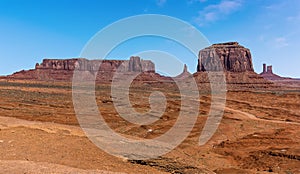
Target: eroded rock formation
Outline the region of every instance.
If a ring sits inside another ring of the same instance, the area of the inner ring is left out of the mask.
[[[273,73],[273,70],[271,65],[269,66],[268,66],[265,64],[263,64],[263,72],[259,74],[261,75],[261,76],[268,80],[283,80],[284,78],[277,75]]]
[[[263,64],[263,72],[259,74],[262,76],[262,77],[268,80],[274,81],[281,80],[289,80],[292,78],[288,78],[282,77],[273,73],[273,69],[271,65],[267,66],[266,64]]]
[[[263,71],[264,72],[260,73],[260,76],[269,81],[273,82],[273,83],[285,88],[292,89],[299,88],[300,86],[300,79],[287,77],[282,77],[273,72],[272,66],[271,65],[267,66],[266,64],[263,64]]]
[[[7,77],[13,79],[44,80],[48,81],[50,80],[54,80],[71,81],[75,69],[81,71],[89,76],[89,74],[95,74],[97,71],[97,80],[102,81],[111,81],[114,72],[118,71],[119,72],[129,73],[130,72],[146,72],[155,73],[155,66],[153,62],[149,60],[143,60],[138,57],[131,57],[130,60],[89,60],[84,58],[62,59],[44,59],[41,64],[37,63],[34,70],[26,70],[19,71]]]
[[[258,74],[254,72],[252,61],[251,53],[249,49],[242,46],[237,42],[230,42],[224,43],[214,44],[211,46],[204,49],[199,52],[198,60],[197,73],[193,74],[198,84],[213,83],[219,83],[218,81],[214,82],[209,79],[208,73],[219,74],[224,74],[225,76],[227,89],[235,89],[263,88],[267,88],[271,86],[272,82],[268,81]]]
[[[154,63],[148,60],[143,60],[139,58],[141,57],[131,57],[130,60],[89,60],[84,58],[64,59],[44,59],[42,63],[40,64],[36,63],[35,69],[42,69],[63,70],[68,70],[72,71],[76,68],[78,68],[78,70],[85,71],[118,71],[129,72],[137,72],[150,71],[154,72],[155,68]]]
[[[184,79],[192,76],[193,75],[189,72],[188,71],[187,65],[185,64],[184,63],[183,72],[182,73],[175,77],[176,78],[180,79]]]
[[[224,43],[214,44],[211,46],[204,49],[199,52],[198,61],[197,71],[199,72],[204,71],[219,71],[240,72],[253,71],[252,59],[251,55],[250,50],[242,46],[237,42],[227,42],[229,43]]]

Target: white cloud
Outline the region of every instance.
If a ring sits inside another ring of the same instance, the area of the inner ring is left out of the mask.
[[[157,0],[156,2],[157,6],[162,7],[164,6],[167,1],[168,0]]]
[[[186,27],[182,28],[182,34],[186,35],[184,36],[190,38],[192,38],[190,39],[195,38],[195,36],[199,34],[199,32],[196,28],[191,26],[192,27]]]
[[[188,3],[191,4],[199,2],[202,3],[209,1],[207,0],[188,0]]]
[[[218,14],[215,12],[207,12],[209,13],[205,13],[203,16],[205,21],[214,21],[218,19]]]
[[[275,3],[265,6],[265,9],[268,10],[280,10],[287,4],[284,2],[280,2],[282,3]]]
[[[285,47],[290,45],[288,43],[286,37],[278,37],[274,39],[275,45],[277,48],[280,48]]]
[[[297,14],[293,16],[288,16],[286,19],[288,22],[296,24],[299,24],[300,20],[300,13]]]
[[[196,23],[202,26],[207,23],[216,21],[225,17],[239,10],[242,5],[242,1],[240,0],[224,0],[217,4],[213,4],[206,7],[203,10],[199,11],[199,15],[195,18]]]

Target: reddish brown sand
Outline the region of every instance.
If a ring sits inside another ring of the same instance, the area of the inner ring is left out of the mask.
[[[300,92],[296,90],[280,90],[264,91],[252,89],[245,91],[228,91],[224,117],[217,131],[209,142],[202,146],[198,145],[199,136],[208,115],[211,97],[209,93],[202,93],[200,100],[200,114],[193,130],[185,141],[169,153],[159,158],[143,161],[127,160],[113,156],[96,147],[84,134],[77,122],[72,102],[72,91],[69,83],[50,83],[18,81],[0,81],[0,173],[112,173],[116,172],[125,173],[259,173],[300,173]],[[110,88],[106,85],[99,85],[97,89],[97,102],[103,115],[110,127],[120,134],[149,139],[159,136],[168,130],[175,122],[178,115],[178,108],[180,104],[176,90],[163,91],[169,98],[166,111],[159,121],[146,126],[142,126],[131,124],[120,119],[113,106],[110,96]],[[130,98],[133,105],[138,111],[144,111],[150,108],[146,99],[152,89],[148,86],[137,86],[131,90]],[[148,129],[154,130],[149,134]]]

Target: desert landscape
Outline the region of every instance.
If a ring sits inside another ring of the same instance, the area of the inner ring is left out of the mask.
[[[95,62],[85,59],[44,59],[40,65],[38,62],[35,69],[17,72],[11,75],[1,77],[0,82],[0,173],[185,173],[189,174],[200,173],[235,174],[246,173],[272,173],[293,174],[300,173],[300,82],[296,79],[280,77],[272,72],[272,67],[264,68],[262,73],[254,72],[251,54],[250,50],[235,42],[230,42],[213,45],[200,51],[199,58],[195,62],[198,66],[196,73],[190,74],[184,66],[183,73],[173,78],[161,75],[155,72],[155,65],[150,61],[135,57],[131,57],[128,61],[110,60],[103,60],[99,69],[93,67]],[[125,154],[117,157],[107,153],[99,148],[89,139],[81,128],[77,119],[72,98],[72,81],[73,73],[76,68],[88,75],[97,72],[95,92],[98,108],[109,127],[120,135],[140,139],[152,139],[160,136],[172,128],[178,117],[180,111],[181,99],[180,92],[174,81],[176,79],[184,83],[186,79],[193,78],[197,81],[200,107],[196,122],[188,136],[181,144],[167,154],[154,158],[142,160],[128,158]],[[133,124],[123,119],[115,109],[111,91],[112,78],[117,69],[121,69],[124,77],[133,73],[140,73],[131,84],[129,91],[129,97],[132,107],[139,113],[147,112],[150,108],[149,97],[152,92],[159,91],[166,96],[167,104],[163,114],[156,122],[146,125]],[[199,138],[211,109],[212,101],[211,88],[208,73],[222,71],[226,80],[226,97],[223,117],[216,131],[206,144],[199,146]]]

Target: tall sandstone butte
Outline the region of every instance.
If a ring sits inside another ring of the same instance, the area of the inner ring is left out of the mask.
[[[215,75],[220,75],[219,71],[220,72],[224,72],[226,82],[228,90],[242,90],[246,89],[259,88],[263,89],[271,87],[272,83],[261,76],[254,72],[251,54],[249,49],[242,46],[237,42],[229,42],[225,43],[214,44],[210,46],[199,51],[198,59],[197,72],[193,75],[198,83],[198,84],[213,83],[220,83],[217,81],[212,81],[208,75],[208,71]]]
[[[198,63],[197,70],[198,72],[209,71],[216,71],[239,72],[244,72],[249,71],[254,72],[251,54],[249,49],[242,46],[237,42],[226,42],[228,43],[223,43],[215,44],[200,51],[198,57]]]

